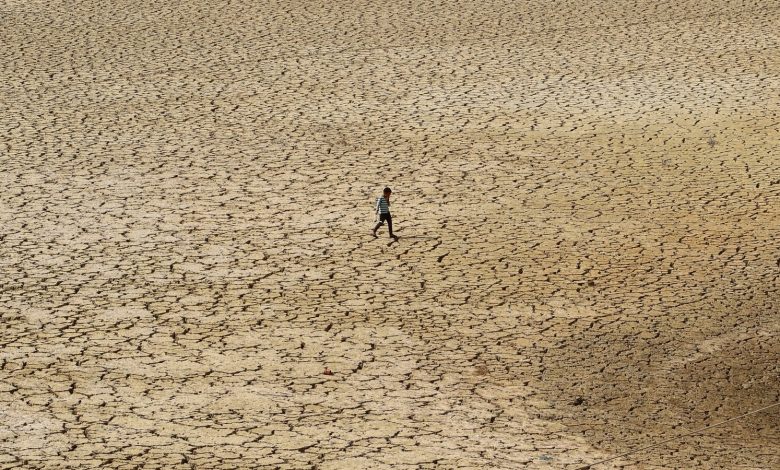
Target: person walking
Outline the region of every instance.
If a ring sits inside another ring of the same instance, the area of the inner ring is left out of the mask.
[[[376,208],[376,212],[379,219],[377,224],[373,229],[373,236],[377,238],[377,231],[382,225],[387,220],[390,237],[397,241],[397,236],[393,234],[392,219],[389,208],[390,204],[390,197],[392,192],[389,187],[385,187],[383,191],[383,196],[377,197]]]

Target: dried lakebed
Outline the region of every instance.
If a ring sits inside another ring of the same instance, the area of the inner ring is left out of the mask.
[[[780,77],[778,7],[764,1],[588,1],[272,2],[183,0],[179,2],[9,1],[0,6],[0,270],[0,468],[345,468],[541,468],[574,469],[780,402],[779,284],[780,264]],[[774,408],[592,468],[780,468],[780,409]],[[394,189],[392,210],[399,241],[371,237],[373,199],[386,184]]]

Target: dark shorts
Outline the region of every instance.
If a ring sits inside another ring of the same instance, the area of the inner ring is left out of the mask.
[[[380,223],[384,223],[386,220],[390,223],[392,223],[392,219],[391,214],[387,213],[388,214],[380,214],[379,219]]]

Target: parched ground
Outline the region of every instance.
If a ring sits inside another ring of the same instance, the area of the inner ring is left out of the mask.
[[[545,468],[574,469],[780,402],[780,4],[765,0],[373,1],[255,1],[0,0],[0,468],[292,469]],[[780,469],[780,406],[592,468]],[[394,189],[392,206],[399,242],[371,236],[373,200],[386,184]]]

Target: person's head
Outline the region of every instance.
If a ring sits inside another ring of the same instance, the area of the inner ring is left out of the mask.
[[[383,194],[385,198],[389,198],[392,192],[390,188],[389,187],[385,187],[383,191]]]

